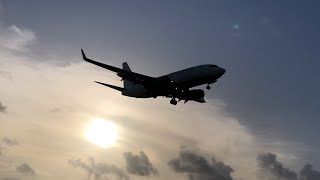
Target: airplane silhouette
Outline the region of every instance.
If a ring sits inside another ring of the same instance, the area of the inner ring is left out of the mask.
[[[202,89],[189,89],[203,84],[207,84],[206,88],[209,90],[210,88],[210,84],[214,83],[225,73],[225,69],[213,64],[208,64],[191,67],[186,69],[168,74],[163,76],[157,77],[152,77],[137,73],[131,71],[130,67],[128,66],[127,62],[124,61],[122,69],[95,61],[87,58],[82,48],[81,50],[83,59],[88,62],[117,73],[118,76],[122,78],[124,87],[119,87],[112,85],[96,81],[95,82],[108,87],[119,91],[125,96],[139,98],[155,98],[161,96],[171,98],[170,103],[175,106],[180,100],[184,100],[184,104],[189,101],[193,101],[201,103],[206,103],[204,98],[205,94]]]

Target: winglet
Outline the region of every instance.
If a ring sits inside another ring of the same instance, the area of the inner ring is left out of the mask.
[[[87,61],[88,59],[85,54],[82,48],[81,51],[83,59]]]

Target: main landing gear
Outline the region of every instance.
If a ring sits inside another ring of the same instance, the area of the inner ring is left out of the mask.
[[[177,105],[177,100],[176,102],[175,98],[173,98],[170,100],[170,104],[175,105]]]

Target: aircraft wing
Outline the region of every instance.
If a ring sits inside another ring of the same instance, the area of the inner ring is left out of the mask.
[[[81,51],[83,59],[83,60],[109,70],[117,73],[117,75],[124,79],[126,79],[134,83],[143,85],[144,87],[152,86],[157,79],[152,77],[132,72],[119,68],[105,64],[92,60],[86,57],[85,53],[84,52],[82,48]]]

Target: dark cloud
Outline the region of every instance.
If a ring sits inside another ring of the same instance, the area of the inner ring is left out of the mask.
[[[105,163],[96,163],[94,159],[93,158],[89,158],[89,163],[84,162],[80,159],[72,160],[67,161],[74,167],[78,167],[82,169],[87,172],[88,176],[88,179],[90,179],[93,174],[95,180],[98,180],[104,178],[109,175],[113,175],[117,176],[118,179],[129,180],[129,176],[121,169],[114,165],[110,165]]]
[[[0,101],[0,112],[5,113],[6,112],[6,108]]]
[[[171,160],[167,164],[175,171],[181,173],[188,173],[189,180],[232,180],[231,174],[234,170],[229,166],[226,165],[222,162],[218,161],[214,158],[211,159],[211,163],[209,163],[207,159],[204,157],[196,153],[186,149],[187,148],[181,148],[181,149],[179,153],[179,157]]]
[[[312,165],[308,164],[305,165],[302,169],[299,174],[289,169],[283,166],[283,164],[277,160],[277,156],[275,154],[271,153],[265,153],[267,154],[262,154],[257,157],[257,159],[258,165],[260,169],[258,174],[259,178],[259,179],[266,180],[320,180],[320,172],[313,170],[313,169]]]
[[[258,165],[260,169],[258,175],[261,179],[275,179],[277,178],[283,180],[296,180],[297,178],[297,173],[285,167],[284,167],[282,163],[278,161],[276,155],[271,153],[265,153],[267,154],[262,154],[258,155],[257,159]]]
[[[320,180],[320,172],[313,170],[313,169],[312,165],[308,164],[306,164],[300,172],[300,179],[303,180]]]
[[[7,138],[9,137],[5,137],[1,139],[1,142],[6,145],[9,146],[19,145],[17,144],[19,143],[15,140]]]
[[[124,156],[126,160],[127,166],[127,170],[129,173],[141,176],[143,176],[158,175],[158,171],[152,164],[149,160],[148,156],[142,151],[139,154],[135,155],[130,152],[124,153]]]
[[[17,172],[19,172],[26,175],[35,176],[36,174],[34,170],[29,164],[25,163],[22,164],[16,167]]]

